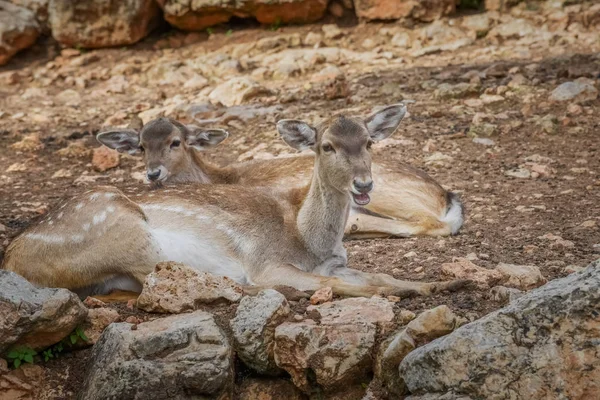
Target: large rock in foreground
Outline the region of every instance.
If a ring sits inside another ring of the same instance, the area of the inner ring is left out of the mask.
[[[94,348],[91,365],[80,398],[88,400],[107,399],[149,399],[217,398],[230,386],[232,352],[227,339],[210,314],[202,311],[197,311],[193,313],[174,316],[134,325],[126,323],[111,324],[104,332]]]
[[[89,48],[98,48],[133,44],[146,36],[155,26],[159,19],[159,8],[154,0],[104,0],[82,1],[51,0],[49,6],[49,22],[54,38],[62,44],[68,46],[79,46]]]
[[[202,30],[208,27],[229,21],[233,16],[240,17],[255,17],[261,24],[274,24],[305,23],[317,21],[324,15],[327,5],[327,0],[252,0],[248,1],[200,0],[195,1],[183,0],[157,0],[164,11],[164,17],[172,25],[180,29],[194,31]]]
[[[506,307],[461,328],[410,353],[400,365],[400,373],[411,393],[427,399],[455,398],[464,394],[473,398],[524,399],[531,400],[552,398],[581,399],[600,399],[600,358],[598,354],[600,331],[600,259],[581,272],[552,282],[523,296]]]
[[[87,310],[75,294],[65,289],[37,288],[19,275],[9,271],[0,270],[0,354],[13,345],[26,346],[39,350],[58,342],[72,332],[87,317]]]
[[[25,8],[17,6],[6,1],[0,1],[0,65],[6,64],[10,58],[20,50],[30,47],[36,40],[40,32],[40,27],[36,21],[35,16],[31,11]]]
[[[428,22],[438,19],[445,15],[453,13],[456,8],[456,0],[355,0],[354,4],[357,16],[364,19],[371,20],[392,20],[410,17],[417,20]]]

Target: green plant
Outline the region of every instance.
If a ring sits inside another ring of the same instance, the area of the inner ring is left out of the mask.
[[[78,326],[69,336],[70,341],[73,346],[80,339],[86,342],[90,340],[89,339],[85,334],[82,328]]]
[[[278,16],[275,21],[275,22],[272,23],[269,28],[272,31],[277,31],[281,26],[281,20]]]
[[[206,31],[209,36],[213,34],[214,32],[214,30],[213,29],[209,27],[210,28],[206,28]]]
[[[8,352],[7,357],[10,360],[12,360],[13,366],[16,369],[24,362],[32,364],[34,363],[33,357],[38,353],[31,348],[26,346],[18,346],[13,348]]]
[[[226,36],[228,36],[228,37],[232,35],[233,32],[232,29],[230,29],[226,32]]]

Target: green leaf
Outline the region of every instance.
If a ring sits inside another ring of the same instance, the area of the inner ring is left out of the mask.
[[[77,341],[77,335],[75,334],[71,334],[70,336],[70,340],[71,344],[75,344]]]
[[[18,368],[21,364],[21,360],[17,358],[18,359],[15,359],[13,363],[14,367],[14,368]]]
[[[83,339],[83,340],[87,342],[88,340],[89,342],[89,339],[82,330],[79,336]]]
[[[20,353],[19,352],[15,350],[11,350],[7,355],[7,357],[13,359],[18,358]]]
[[[231,36],[233,32],[232,29],[230,29],[226,32],[226,36]]]
[[[34,360],[33,361],[33,356],[30,354],[25,354],[23,360],[24,358],[24,361],[28,363],[33,364]]]

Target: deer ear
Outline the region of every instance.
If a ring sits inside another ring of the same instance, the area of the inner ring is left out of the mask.
[[[186,139],[186,143],[191,146],[198,150],[204,150],[208,148],[215,147],[227,138],[229,134],[226,130],[220,129],[203,129],[194,125],[188,125],[187,128],[190,132]]]
[[[108,131],[99,133],[96,138],[99,142],[108,147],[116,150],[120,152],[127,152],[130,154],[136,153],[139,149],[139,136],[136,130],[130,129],[122,129],[120,130]]]
[[[405,104],[395,104],[397,105],[388,106],[366,118],[365,123],[371,137],[374,141],[379,141],[384,139],[393,134],[406,114],[407,109]]]
[[[296,120],[289,120],[287,119],[278,121],[277,125],[277,129],[283,140],[291,147],[298,150],[314,149],[317,137],[317,132],[313,127],[302,121]]]

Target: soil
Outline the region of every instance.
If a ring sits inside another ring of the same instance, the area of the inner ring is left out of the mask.
[[[348,241],[349,267],[372,272],[386,272],[400,279],[427,281],[445,279],[440,272],[442,264],[469,255],[477,265],[490,268],[502,263],[538,266],[547,280],[566,276],[566,266],[582,267],[600,257],[600,123],[597,114],[599,100],[584,102],[581,114],[567,116],[566,105],[547,102],[547,95],[560,83],[582,77],[598,79],[600,71],[599,59],[592,48],[562,48],[552,53],[546,48],[534,49],[527,60],[497,54],[472,64],[467,54],[485,45],[475,44],[443,59],[433,55],[417,59],[411,64],[366,71],[355,69],[345,73],[353,97],[325,100],[316,88],[284,105],[282,111],[252,119],[241,128],[229,127],[233,137],[217,150],[207,153],[208,160],[221,164],[235,161],[240,153],[264,143],[277,155],[277,140],[273,122],[280,118],[302,118],[303,114],[316,113],[323,117],[345,109],[366,110],[402,98],[416,100],[396,137],[399,141],[385,147],[376,147],[374,159],[391,164],[401,161],[423,169],[446,187],[460,194],[467,210],[465,225],[457,236],[443,238],[427,237]],[[94,116],[72,110],[57,122],[39,124],[27,118],[2,117],[0,134],[0,259],[9,242],[62,199],[68,198],[94,185],[114,185],[131,194],[147,189],[129,176],[143,168],[135,157],[122,157],[120,167],[102,173],[92,170],[90,156],[79,158],[60,157],[55,152],[73,142],[83,141],[88,148],[97,147],[94,137],[107,117],[130,105],[126,93],[108,97],[100,115]],[[509,72],[515,68],[534,84],[502,102],[488,106],[484,112],[494,115],[498,133],[490,137],[496,144],[489,147],[475,143],[466,134],[472,124],[473,113],[458,113],[451,109],[465,99],[434,99],[433,89],[424,84],[431,79],[450,83],[464,82],[463,74],[471,70],[482,71],[492,65],[499,66],[500,73],[487,76],[481,83],[481,93],[509,83],[512,78]],[[442,304],[471,321],[504,306],[490,298],[487,292],[472,288],[465,291],[400,300],[399,306],[417,313]],[[84,376],[84,367],[90,356],[87,348],[43,365],[48,369],[48,380],[64,393],[54,398],[72,398]],[[152,58],[157,46],[182,35],[175,34],[157,34],[130,48],[98,50],[101,58],[93,68],[110,67],[137,57]],[[209,51],[231,42],[250,42],[276,33],[260,28],[249,28],[230,36],[222,34],[211,40],[200,37],[193,47]],[[38,70],[55,57],[57,50],[50,41],[21,56],[10,68]],[[524,164],[533,155],[547,157],[542,162],[555,170],[550,176],[524,179],[506,176],[505,172]],[[44,146],[42,150],[19,152],[10,147],[31,132],[38,132]],[[554,133],[546,133],[537,120],[545,115],[555,115],[557,120]],[[215,308],[219,324],[225,328],[236,307]],[[6,99],[0,99],[1,110],[10,115],[28,111]],[[381,25],[373,24],[354,28],[356,37],[374,36]],[[32,85],[24,81],[1,89],[0,93],[16,95]],[[453,158],[437,166],[426,161],[433,152],[441,152]],[[52,95],[72,87],[59,79],[48,88]],[[115,305],[124,318],[136,314],[143,319],[156,318]],[[74,180],[84,174],[98,177],[92,184],[76,185]],[[285,28],[285,32],[305,33],[320,29],[316,26]],[[62,110],[50,100],[30,107]],[[25,163],[25,171],[5,172],[14,163]],[[71,171],[71,178],[51,178],[60,169]],[[161,88],[163,98],[175,96],[177,88]],[[190,50],[183,46],[170,50],[176,55]],[[547,234],[561,236],[563,242],[543,237]],[[306,305],[302,302],[295,311],[302,313]],[[533,100],[526,100],[528,94],[534,94]],[[300,79],[288,84],[301,85]],[[85,103],[81,110],[94,105]],[[277,105],[277,98],[268,100]]]

